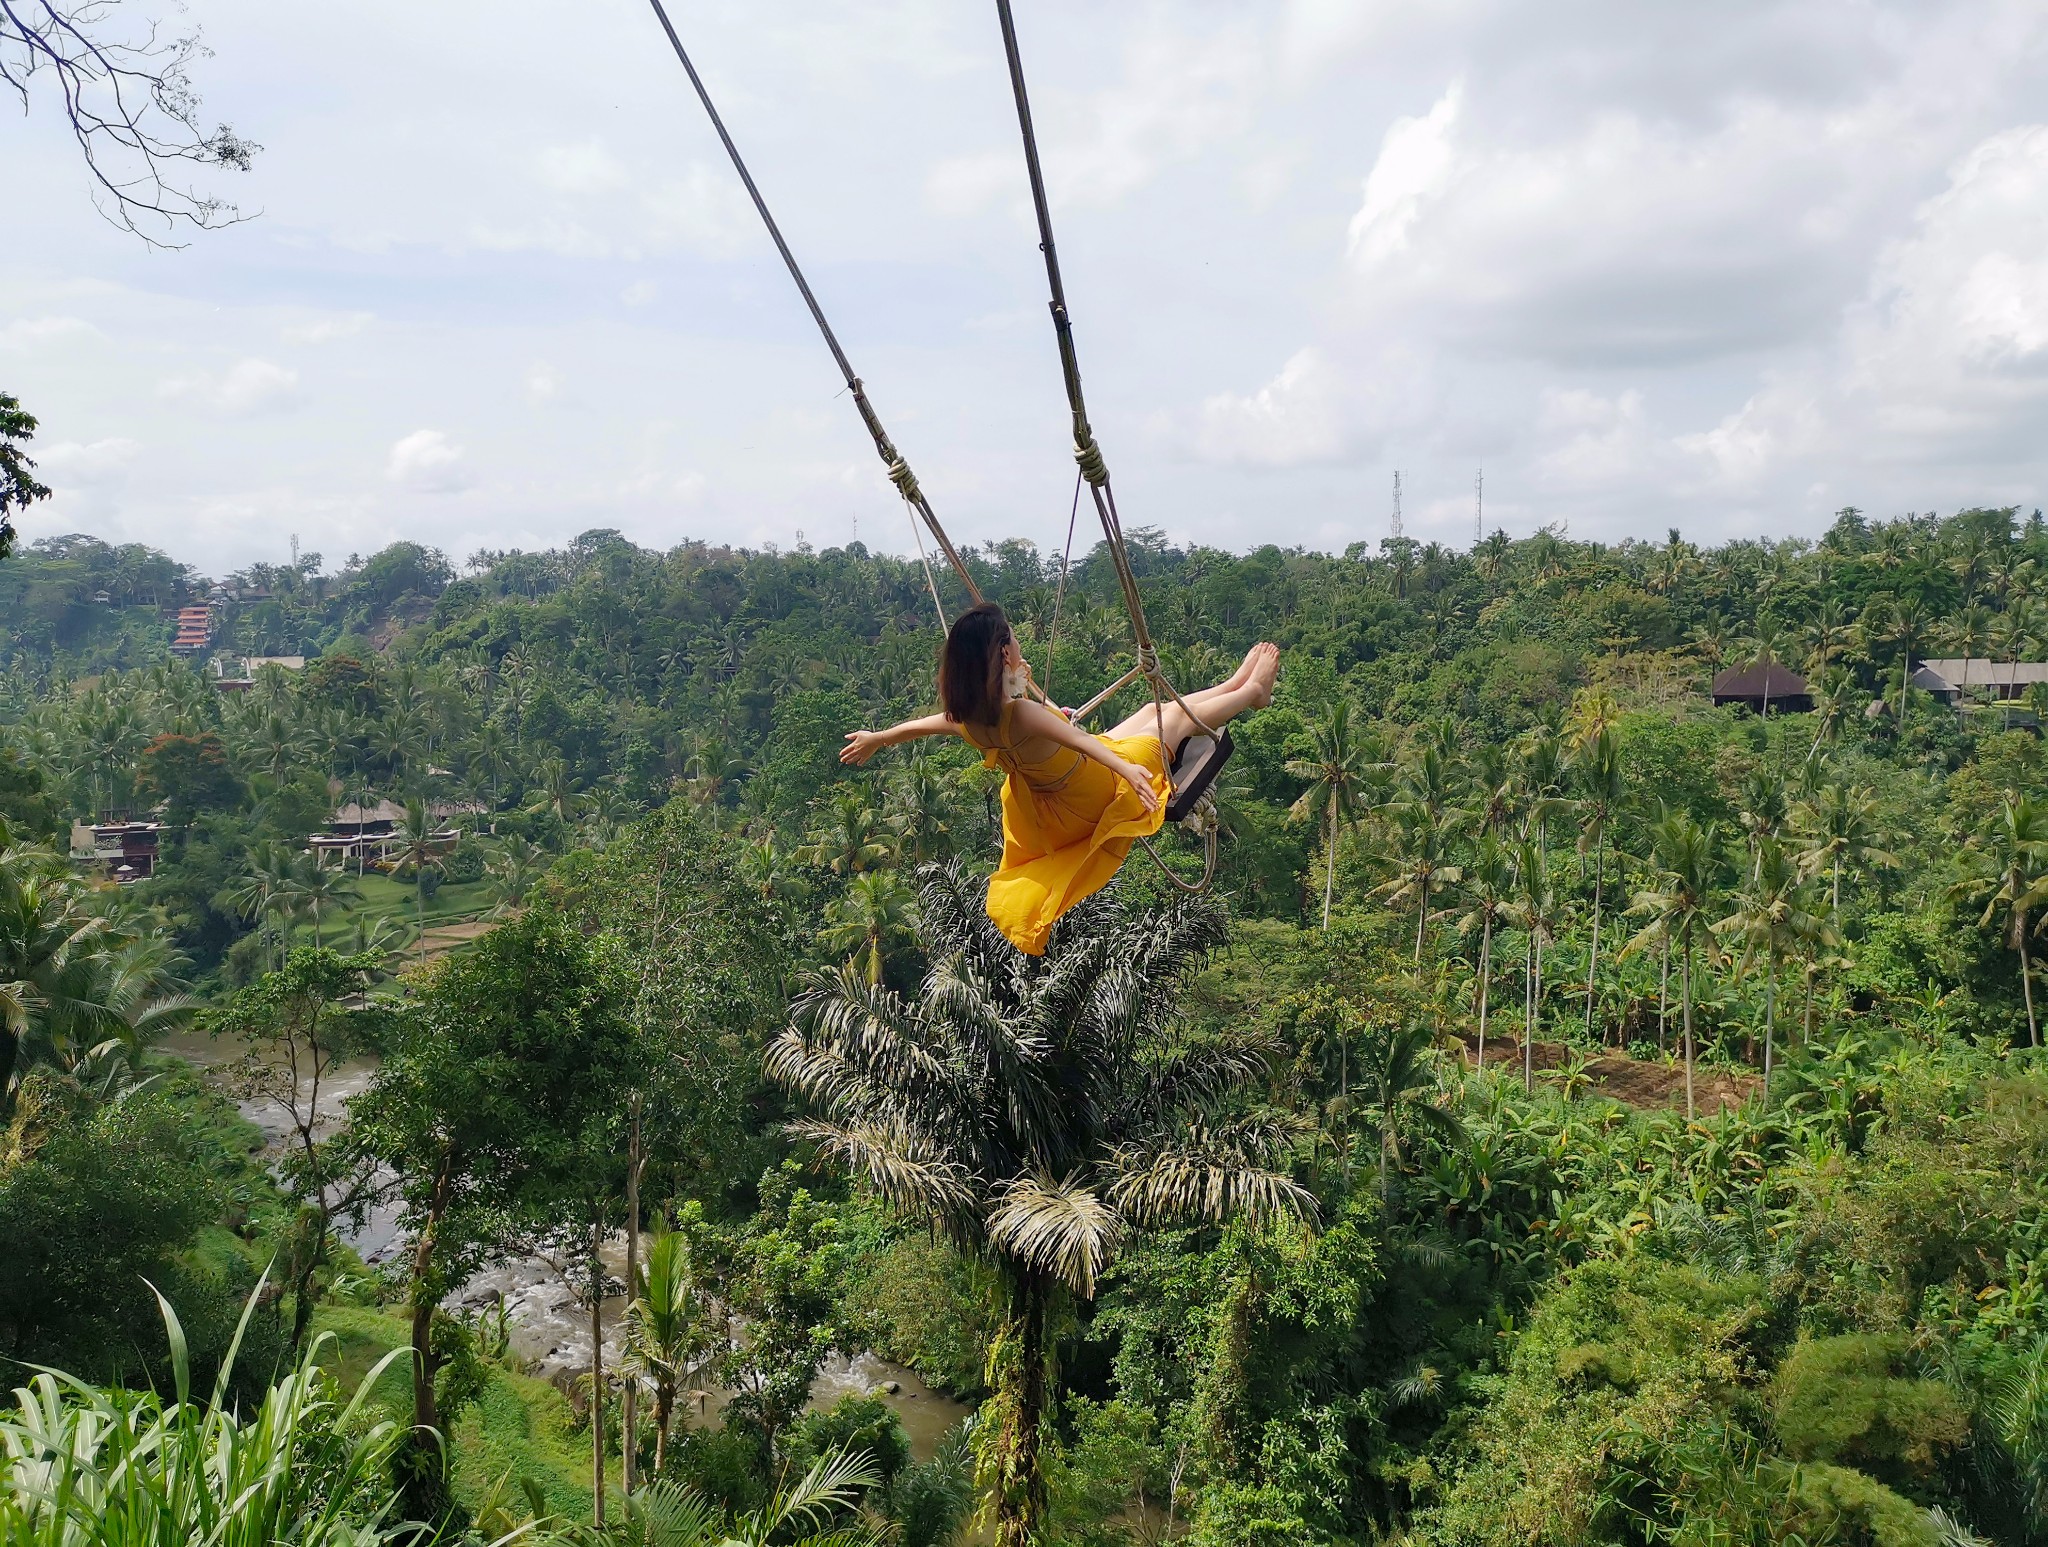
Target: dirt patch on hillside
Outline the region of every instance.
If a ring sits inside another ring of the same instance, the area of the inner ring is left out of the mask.
[[[1682,1065],[1604,1055],[1587,1060],[1584,1068],[1594,1091],[1641,1109],[1684,1104],[1684,1071]],[[1761,1092],[1762,1077],[1695,1068],[1695,1099],[1698,1110],[1704,1114],[1740,1107]],[[1520,1070],[1524,1053],[1518,1039],[1489,1038],[1486,1053],[1487,1066]],[[1538,1072],[1566,1067],[1575,1051],[1562,1044],[1538,1041],[1534,1046],[1531,1061]],[[1468,1035],[1462,1039],[1467,1067],[1476,1064],[1477,1037]]]
[[[421,934],[416,953],[419,958],[433,958],[453,950],[480,937],[496,927],[500,920],[492,919],[479,919],[431,926]]]

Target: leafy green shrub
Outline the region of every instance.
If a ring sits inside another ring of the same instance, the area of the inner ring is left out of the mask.
[[[1801,1461],[1875,1463],[1882,1467],[1896,1466],[1912,1476],[1929,1475],[1942,1454],[1967,1439],[1970,1417],[1967,1405],[1941,1381],[1897,1377],[1894,1372],[1907,1350],[1904,1337],[1861,1334],[1800,1341],[1781,1365],[1771,1389],[1774,1427],[1788,1454]]]
[[[470,884],[481,880],[485,872],[485,857],[481,845],[469,838],[465,838],[449,853],[441,859],[440,868],[449,884]]]

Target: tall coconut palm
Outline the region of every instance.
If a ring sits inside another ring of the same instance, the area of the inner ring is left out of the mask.
[[[1866,636],[1876,643],[1896,646],[1899,653],[1898,725],[1904,729],[1914,648],[1924,642],[1932,630],[1934,620],[1925,603],[1915,596],[1891,598],[1870,608],[1859,622]]]
[[[1766,1091],[1773,1072],[1775,1043],[1775,992],[1780,965],[1802,944],[1810,946],[1833,941],[1833,929],[1807,906],[1800,867],[1776,835],[1766,835],[1753,843],[1748,877],[1734,898],[1734,910],[1710,927],[1716,938],[1740,944],[1737,971],[1746,971],[1760,962],[1764,975],[1766,1031],[1763,1068]]]
[[[1799,803],[1792,812],[1792,825],[1800,835],[1804,849],[1803,862],[1809,875],[1825,872],[1829,875],[1831,922],[1839,932],[1842,878],[1845,868],[1851,871],[1896,865],[1898,857],[1883,847],[1876,794],[1867,788],[1833,783],[1824,786],[1817,797]]]
[[[1511,854],[1493,833],[1483,833],[1475,844],[1462,878],[1468,906],[1455,925],[1462,934],[1478,929],[1480,940],[1475,997],[1478,1033],[1477,1066],[1483,1071],[1487,1033],[1493,938],[1512,905],[1515,872]]]
[[[653,1382],[655,1407],[655,1475],[664,1470],[677,1393],[693,1366],[711,1347],[710,1329],[701,1313],[702,1293],[692,1268],[687,1239],[682,1233],[663,1231],[647,1243],[645,1262],[639,1266],[626,1320],[625,1345],[627,1359]]]
[[[393,834],[398,849],[397,860],[400,869],[410,868],[415,882],[416,920],[420,933],[420,950],[424,951],[424,901],[426,893],[426,872],[441,847],[435,840],[436,828],[430,809],[424,801],[412,798],[406,802],[404,814]]]
[[[2023,654],[2038,644],[2042,621],[2036,602],[2024,595],[2016,595],[2005,612],[1998,615],[1991,630],[1989,647],[1996,657],[2003,660],[2011,671]],[[2009,729],[2011,724],[2010,694],[2014,690],[2009,687],[2006,691],[2003,725]]]
[[[1131,1234],[1175,1222],[1308,1213],[1313,1200],[1273,1164],[1290,1150],[1292,1129],[1236,1114],[1236,1098],[1265,1068],[1265,1048],[1243,1039],[1191,1039],[1178,1034],[1176,1003],[1185,976],[1227,936],[1221,909],[1197,898],[1146,911],[1100,893],[1067,916],[1043,959],[1020,956],[987,920],[979,883],[958,866],[926,870],[920,896],[925,949],[934,963],[914,997],[904,997],[845,969],[808,987],[766,1060],[770,1077],[821,1111],[793,1131],[866,1181],[898,1208],[931,1224],[994,1267],[1006,1285],[1013,1356],[990,1408],[996,1547],[1027,1547],[1040,1538],[1046,1495],[1039,1448],[1048,1402],[1049,1327],[1061,1296],[1089,1297]]]
[[[1693,1026],[1695,949],[1703,934],[1712,945],[1704,920],[1719,873],[1717,823],[1699,824],[1686,812],[1668,813],[1651,826],[1650,884],[1637,893],[1632,911],[1650,920],[1623,950],[1629,954],[1652,943],[1675,942],[1680,958],[1683,1050],[1688,1121],[1697,1116],[1694,1081],[1695,1049]]]
[[[1860,696],[1858,685],[1849,672],[1838,666],[1827,668],[1813,688],[1815,734],[1807,755],[1809,763],[1820,757],[1824,747],[1831,747],[1838,741]]]
[[[1571,765],[1580,823],[1579,849],[1582,855],[1590,843],[1594,851],[1594,889],[1586,987],[1586,1033],[1592,1035],[1595,991],[1603,917],[1605,854],[1611,826],[1627,794],[1619,747],[1611,730],[1603,727],[1588,739]]]
[[[296,858],[283,885],[286,894],[311,917],[315,946],[322,944],[323,913],[359,898],[361,894],[358,884],[343,868],[330,868],[320,863],[316,854]]]
[[[1285,770],[1295,777],[1309,781],[1309,787],[1290,809],[1295,820],[1321,815],[1326,849],[1326,879],[1321,928],[1329,930],[1337,849],[1342,833],[1357,819],[1360,803],[1369,786],[1388,766],[1372,742],[1353,727],[1349,702],[1338,700],[1323,720],[1310,727],[1311,755],[1288,761]]]
[[[2030,919],[2048,900],[2048,807],[2026,796],[2008,796],[1988,827],[1970,839],[1965,851],[1974,871],[1952,889],[1957,897],[1985,903],[1979,925],[1988,925],[2003,911],[2007,944],[2017,953],[2031,1048],[2041,1045],[2031,989],[2031,969],[2027,948]]]
[[[911,889],[890,871],[871,871],[854,876],[843,895],[826,906],[826,926],[818,936],[828,951],[849,956],[849,965],[862,972],[870,984],[881,983],[885,960],[896,944],[914,933],[915,903]]]
[[[1554,937],[1558,899],[1540,846],[1524,838],[1513,846],[1514,891],[1505,913],[1507,921],[1524,932],[1526,944],[1523,1064],[1525,1091],[1534,1091],[1534,1045],[1539,1029],[1543,989],[1542,964],[1544,944]]]
[[[533,792],[527,809],[536,814],[551,814],[566,827],[572,826],[583,805],[579,784],[562,757],[552,756],[539,761],[533,775]]]
[[[1433,808],[1422,799],[1390,803],[1388,831],[1395,867],[1394,876],[1374,890],[1395,909],[1413,904],[1416,916],[1413,953],[1416,969],[1420,970],[1431,899],[1438,887],[1455,884],[1463,872],[1452,860],[1457,835],[1465,819],[1463,812]]]

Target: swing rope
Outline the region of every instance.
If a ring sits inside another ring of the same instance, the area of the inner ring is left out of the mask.
[[[965,588],[973,605],[983,601],[976,582],[923,494],[919,481],[888,435],[851,364],[739,152],[660,0],[649,2],[786,267],[807,306],[843,378],[893,485],[933,538],[936,545]]]
[[[1050,215],[1049,205],[1010,0],[996,2],[1050,293],[1050,308],[1072,420],[1074,453],[1080,475],[1089,487],[1132,626],[1135,662],[1127,672],[1073,715],[1077,722],[1133,681],[1142,680],[1150,691],[1163,752],[1170,763],[1176,752],[1164,746],[1163,703],[1169,696],[1202,732],[1213,738],[1219,735],[1187,701],[1164,674],[1148,627],[1137,580],[1124,538],[1106,462],[1088,417]],[[1189,821],[1199,821],[1205,844],[1205,867],[1200,881],[1191,883],[1170,868],[1148,839],[1139,840],[1157,868],[1177,887],[1192,894],[1206,891],[1213,883],[1217,859],[1217,816],[1207,794]]]
[[[1052,704],[1051,685],[1058,630],[1069,574],[1078,514],[1078,504],[1083,475],[1077,471],[1074,494],[1070,509],[1070,518],[1055,599],[1055,606],[1047,638],[1044,695],[1048,705]]]

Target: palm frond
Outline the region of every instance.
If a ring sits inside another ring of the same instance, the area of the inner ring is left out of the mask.
[[[1000,1192],[986,1222],[990,1244],[1035,1269],[1054,1277],[1085,1298],[1092,1298],[1100,1275],[1123,1240],[1124,1222],[1096,1191],[1073,1173],[1056,1180],[1042,1173],[1016,1177]]]
[[[817,1144],[822,1151],[865,1176],[887,1200],[906,1211],[952,1225],[969,1215],[976,1198],[968,1169],[921,1135],[876,1124],[855,1124],[816,1120],[799,1120],[786,1125],[792,1136]]]

